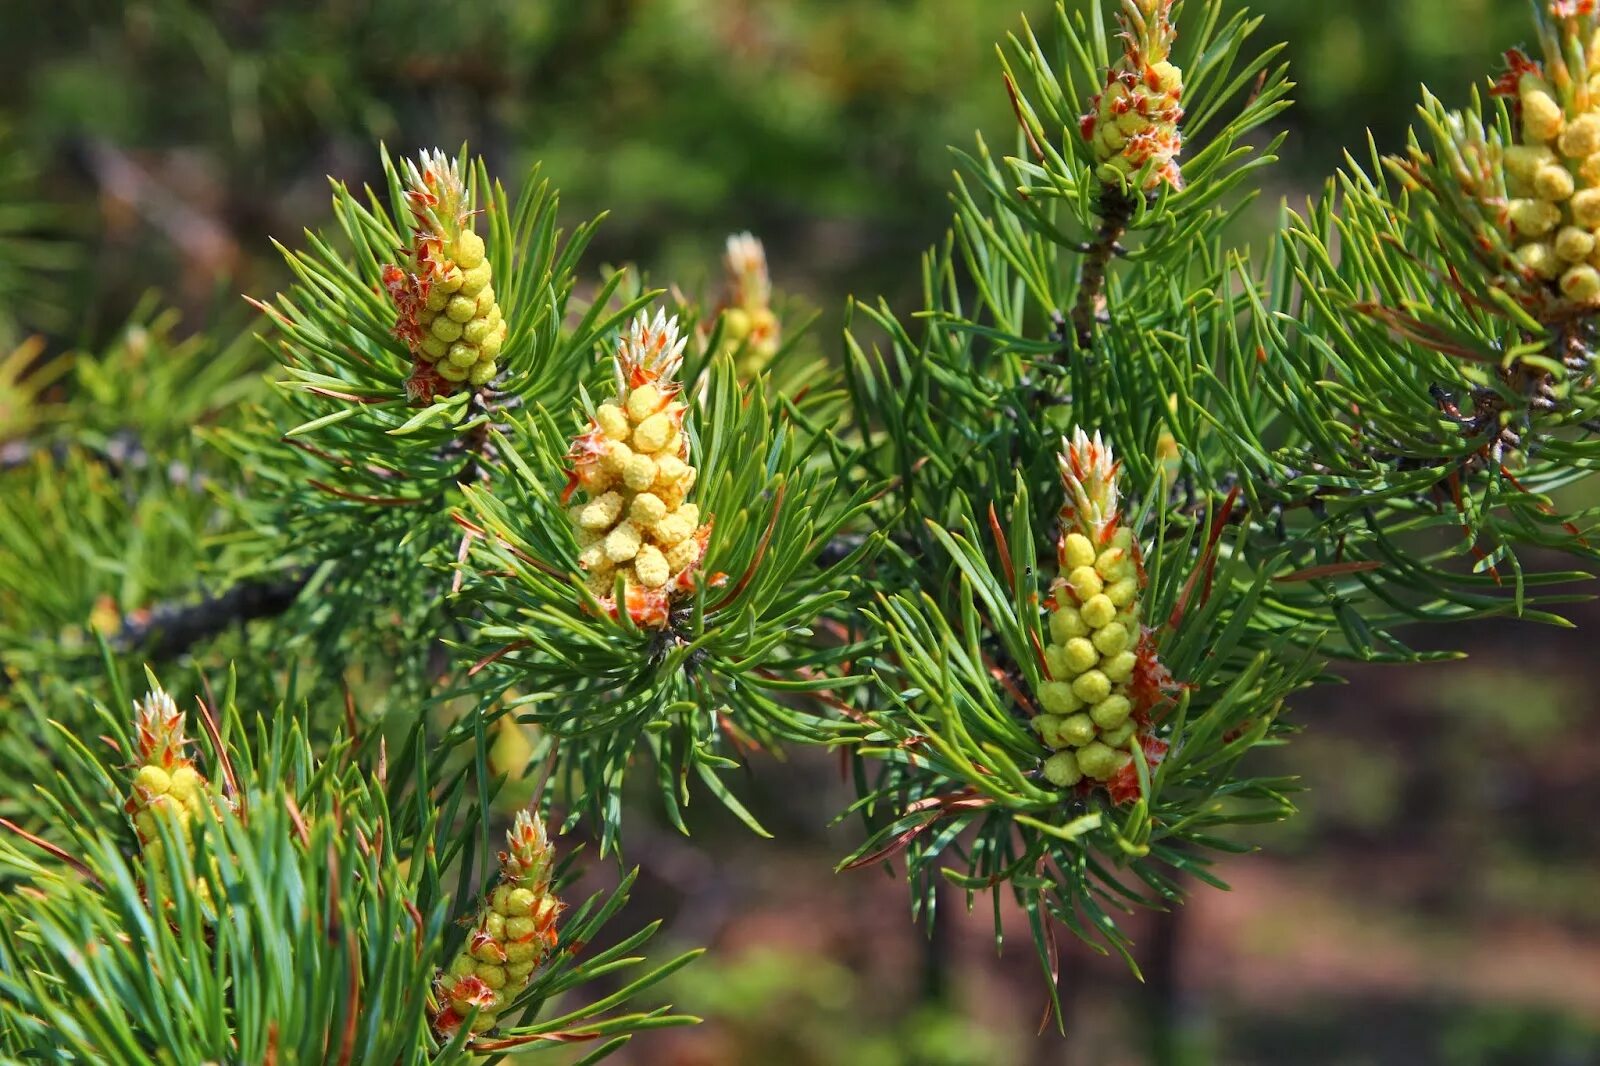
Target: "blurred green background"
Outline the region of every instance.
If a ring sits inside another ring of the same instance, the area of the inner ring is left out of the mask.
[[[917,254],[944,230],[951,144],[970,145],[975,129],[1009,148],[1008,108],[992,46],[1026,15],[1038,23],[1052,8],[1039,0],[591,0],[582,4],[485,0],[463,5],[418,0],[18,1],[0,5],[0,59],[8,73],[0,99],[1,142],[38,172],[32,188],[86,247],[83,268],[48,325],[85,342],[120,324],[142,288],[155,283],[190,312],[233,305],[236,292],[273,289],[281,267],[265,241],[324,221],[328,173],[356,182],[376,174],[376,140],[399,152],[469,141],[512,180],[539,162],[563,191],[569,219],[610,212],[596,251],[607,260],[642,263],[654,279],[694,286],[714,277],[721,235],[749,227],[768,240],[778,282],[836,313],[844,294],[914,296]],[[1288,40],[1300,88],[1286,160],[1265,202],[1313,190],[1369,125],[1382,147],[1398,146],[1422,82],[1457,100],[1504,48],[1529,36],[1522,0],[1262,0],[1262,41]],[[23,193],[4,178],[0,178],[12,216]]]
[[[355,183],[375,176],[378,139],[400,152],[469,140],[512,182],[537,162],[562,190],[569,221],[608,211],[594,262],[638,262],[656,283],[714,284],[723,235],[746,227],[766,238],[777,284],[822,309],[827,347],[846,295],[884,295],[910,309],[920,252],[945,229],[950,143],[969,144],[975,130],[1006,146],[1012,129],[992,42],[1050,7],[1026,0],[657,0],[386,2],[9,0],[0,14],[0,352],[37,333],[46,353],[109,343],[149,287],[183,310],[188,329],[236,330],[248,320],[237,294],[271,292],[282,269],[268,242],[325,222],[328,173]],[[910,922],[903,885],[874,873],[830,874],[847,834],[826,828],[848,791],[828,758],[759,765],[748,785],[777,840],[767,843],[712,818],[692,840],[641,827],[629,847],[646,871],[639,916],[666,915],[672,937],[716,950],[678,978],[671,996],[709,1024],[638,1044],[626,1061],[657,1064],[1304,1063],[1600,1063],[1600,739],[1581,725],[1593,702],[1595,610],[1581,608],[1575,635],[1483,627],[1463,635],[1476,657],[1469,667],[1352,671],[1353,685],[1312,694],[1296,711],[1310,732],[1281,759],[1311,785],[1300,820],[1262,835],[1268,852],[1229,864],[1234,893],[1203,892],[1175,919],[1137,919],[1146,983],[1075,945],[1066,954],[1069,1036],[1035,1036],[1044,991],[1023,934],[997,959],[985,911],[966,916],[952,895],[929,943]],[[1422,83],[1454,102],[1530,32],[1522,0],[1260,0],[1261,42],[1288,41],[1300,102],[1265,204],[1312,195],[1369,127],[1380,148],[1398,148]]]

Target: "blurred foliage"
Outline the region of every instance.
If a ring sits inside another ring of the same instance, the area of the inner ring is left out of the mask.
[[[258,0],[76,0],[62,5],[0,5],[0,55],[11,77],[7,120],[39,163],[38,187],[77,207],[75,225],[100,231],[94,287],[81,289],[78,321],[114,329],[150,275],[178,278],[169,296],[194,304],[279,283],[281,267],[265,254],[264,234],[287,238],[325,212],[325,173],[373,179],[372,139],[410,153],[419,130],[448,149],[470,139],[500,172],[522,173],[536,159],[565,194],[564,215],[573,221],[612,211],[596,249],[603,256],[637,259],[662,278],[700,287],[715,276],[715,247],[724,233],[749,227],[768,239],[779,285],[796,291],[910,294],[911,263],[940,230],[952,161],[944,145],[970,147],[972,130],[984,129],[1003,146],[1012,126],[987,42],[1014,28],[1018,8],[1040,25],[1051,5],[1035,0],[992,6],[960,0],[885,0],[844,4],[820,0],[612,0],[589,4],[533,4],[490,0],[441,18],[439,5],[412,0],[262,3]],[[1476,72],[1489,73],[1503,45],[1527,34],[1523,5],[1496,0],[1353,0],[1336,6],[1261,0],[1266,36],[1286,40],[1301,83],[1281,177],[1283,192],[1313,188],[1371,123],[1381,147],[1398,148],[1423,81],[1459,103]],[[81,208],[99,198],[97,219]],[[76,329],[58,314],[53,328]]]
[[[863,1008],[866,990],[861,977],[831,960],[798,949],[764,948],[679,971],[662,984],[661,995],[669,1001],[692,1002],[719,1033],[718,1062],[760,1062],[775,1066],[814,1066],[846,1062],[862,1066],[964,1066],[1019,1061],[1016,1035],[991,1031],[937,1001],[892,1018],[875,1018]]]

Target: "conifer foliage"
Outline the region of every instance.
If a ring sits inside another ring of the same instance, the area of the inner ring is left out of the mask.
[[[1220,882],[1215,858],[1251,848],[1250,825],[1291,816],[1294,780],[1260,776],[1250,752],[1292,738],[1291,697],[1349,663],[1445,658],[1407,644],[1408,623],[1486,618],[1562,624],[1563,584],[1593,568],[1595,512],[1564,494],[1600,462],[1595,353],[1600,281],[1600,13],[1578,0],[1533,3],[1540,56],[1512,51],[1459,112],[1428,95],[1404,150],[1349,163],[1318,198],[1252,247],[1236,225],[1280,141],[1265,129],[1288,105],[1287,69],[1234,0],[1112,0],[1068,7],[1004,43],[999,74],[1016,120],[1003,149],[959,150],[951,230],[921,261],[921,307],[852,303],[840,343],[812,334],[773,287],[764,245],[747,232],[727,241],[724,291],[702,301],[584,261],[595,222],[561,231],[555,192],[535,173],[513,195],[468,151],[382,158],[379,189],[332,184],[331,225],[280,245],[293,284],[255,300],[259,341],[177,340],[171,318],[141,307],[112,351],[40,361],[36,344],[0,361],[0,715],[0,1055],[63,1062],[455,1062],[580,1043],[592,1062],[649,1029],[693,1022],[650,987],[696,954],[643,960],[654,929],[612,930],[633,878],[594,894],[583,883],[627,848],[625,787],[686,831],[685,806],[710,799],[765,834],[730,774],[761,752],[812,744],[843,753],[860,798],[841,814],[861,842],[839,865],[903,869],[916,913],[984,893],[1015,898],[1053,991],[1061,929],[1135,961],[1120,916]]]

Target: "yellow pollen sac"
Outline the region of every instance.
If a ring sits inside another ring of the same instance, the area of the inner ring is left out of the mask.
[[[1101,742],[1112,748],[1130,750],[1130,742],[1137,731],[1136,723],[1131,720],[1126,720],[1122,725],[1115,728],[1101,733]]]
[[[675,455],[668,454],[657,457],[657,484],[663,486],[670,486],[675,485],[687,475],[693,472],[693,468]]]
[[[1089,713],[1095,725],[1102,730],[1113,730],[1122,725],[1128,718],[1131,712],[1131,701],[1124,696],[1114,695],[1106,698],[1093,706]]]
[[[696,528],[696,522],[689,516],[684,514],[681,510],[657,521],[653,531],[658,542],[669,547],[689,540]]]
[[[480,262],[476,267],[464,271],[460,291],[462,295],[475,298],[489,283],[491,275],[491,269],[488,261]]]
[[[1103,743],[1096,741],[1087,745],[1076,753],[1078,764],[1083,774],[1098,781],[1105,781],[1115,775],[1129,759],[1127,753],[1119,751]]]
[[[1535,174],[1544,166],[1554,164],[1557,160],[1555,153],[1549,148],[1543,145],[1512,145],[1505,150],[1504,165],[1507,173],[1516,179],[1531,187]]]
[[[605,554],[614,563],[623,563],[634,559],[640,550],[642,542],[641,534],[630,522],[624,521],[611,531],[605,539]]]
[[[507,917],[524,916],[531,915],[538,900],[537,896],[530,890],[522,888],[516,888],[508,895],[506,907],[502,913]]]
[[[1547,142],[1556,137],[1562,132],[1565,120],[1561,107],[1547,91],[1536,89],[1524,90],[1521,96],[1523,111],[1523,126],[1524,140],[1528,142]]]
[[[1126,558],[1126,552],[1117,548],[1110,548],[1100,554],[1093,564],[1096,571],[1106,581],[1114,581],[1126,576],[1131,570],[1131,565]]]
[[[167,793],[171,787],[171,777],[160,767],[152,765],[146,765],[140,767],[135,776],[135,783],[153,794],[160,795]]]
[[[1096,632],[1092,639],[1095,649],[1100,653],[1106,656],[1113,656],[1122,651],[1128,646],[1130,638],[1127,629],[1119,623],[1111,622]]]
[[[630,419],[635,422],[642,422],[660,409],[662,401],[659,391],[654,385],[647,383],[636,388],[631,392],[627,400],[627,412]]]
[[[461,337],[463,328],[461,324],[452,320],[444,315],[434,319],[430,328],[434,336],[440,340],[447,342],[453,342]]]
[[[618,443],[625,441],[631,432],[631,426],[627,414],[619,407],[614,404],[607,403],[600,406],[596,413],[596,421],[605,436]]]
[[[621,440],[609,440],[606,445],[600,461],[601,468],[616,477],[622,477],[636,455],[629,446]]]
[[[700,560],[701,552],[701,545],[694,537],[688,537],[678,542],[666,551],[666,558],[672,573],[681,573],[693,566]]]
[[[168,794],[181,803],[188,803],[204,784],[204,780],[192,765],[180,765],[174,769],[170,777],[170,785]],[[144,769],[154,769],[152,766]]]
[[[1093,705],[1107,697],[1110,693],[1112,683],[1102,670],[1092,669],[1081,674],[1072,683],[1074,694],[1086,703]]]
[[[644,492],[653,486],[657,477],[657,464],[649,455],[635,453],[629,461],[623,473],[623,479],[626,486],[634,492]],[[636,432],[635,439],[637,444],[638,436]]]
[[[1091,640],[1083,638],[1073,638],[1064,646],[1065,662],[1072,673],[1079,674],[1095,665],[1098,660],[1098,654]]]
[[[1530,243],[1517,250],[1516,257],[1521,264],[1536,275],[1547,280],[1554,280],[1560,273],[1561,263],[1552,246],[1546,243]]]
[[[1042,743],[1052,749],[1059,749],[1068,745],[1062,738],[1059,731],[1064,720],[1061,715],[1049,714],[1043,714],[1035,717],[1031,723],[1032,728],[1038,733]]]
[[[473,231],[465,230],[456,238],[453,257],[457,265],[464,271],[470,271],[484,262],[486,249],[484,241]]]
[[[1068,583],[1080,601],[1085,601],[1099,594],[1104,587],[1104,582],[1098,573],[1090,566],[1083,566],[1073,570],[1068,578]]]
[[[633,437],[634,447],[639,451],[651,454],[662,450],[673,431],[671,420],[664,414],[659,412],[650,416],[636,426]]]
[[[1573,226],[1566,226],[1561,229],[1555,240],[1555,251],[1559,257],[1569,262],[1580,262],[1586,260],[1595,248],[1596,240],[1592,232]]]
[[[670,567],[668,561],[659,549],[653,545],[644,545],[639,551],[635,561],[635,569],[641,584],[648,588],[660,588],[670,579]]]
[[[1600,189],[1591,188],[1578,191],[1571,199],[1570,204],[1575,224],[1586,229],[1593,230],[1600,225]]]
[[[1069,639],[1085,635],[1089,632],[1090,627],[1079,608],[1068,605],[1056,609],[1050,616],[1050,631],[1052,640],[1058,644],[1065,644]],[[1085,611],[1101,597],[1095,597],[1083,606]],[[1107,599],[1105,605],[1115,611]]]
[[[1122,579],[1106,587],[1105,594],[1114,606],[1121,608],[1131,605],[1139,593],[1137,579],[1131,577]]]
[[[1095,726],[1090,714],[1076,713],[1065,718],[1059,728],[1060,735],[1067,746],[1080,747],[1095,739]]]
[[[1129,680],[1137,663],[1136,654],[1130,651],[1125,651],[1109,658],[1101,664],[1101,670],[1108,679],[1114,683],[1120,684]]]
[[[1547,201],[1564,201],[1573,195],[1576,185],[1573,176],[1563,165],[1551,165],[1542,168],[1535,174],[1533,185],[1535,193]]]
[[[1521,199],[1512,202],[1508,209],[1511,222],[1519,234],[1529,237],[1540,237],[1552,231],[1561,222],[1561,208],[1546,200],[1532,199]]]
[[[1600,297],[1600,274],[1594,267],[1587,265],[1580,265],[1572,268],[1563,275],[1560,282],[1561,290],[1567,298],[1575,303],[1591,303]]]
[[[622,496],[615,492],[606,492],[588,504],[581,513],[580,524],[589,529],[595,530],[608,528],[615,523],[622,512],[623,504]]]
[[[1095,629],[1099,629],[1109,625],[1115,616],[1116,606],[1107,595],[1103,593],[1089,598],[1084,604],[1080,613],[1081,620],[1086,625]]]
[[[1077,784],[1084,776],[1079,767],[1077,756],[1069,751],[1059,751],[1044,762],[1043,771],[1047,780],[1058,787],[1066,788]]]
[[[1558,144],[1562,154],[1570,159],[1581,160],[1600,150],[1600,115],[1591,112],[1577,117],[1569,123],[1560,136]]]
[[[1046,711],[1053,715],[1069,714],[1079,709],[1083,705],[1072,692],[1070,684],[1062,681],[1048,681],[1040,686],[1039,701]]]
[[[629,518],[637,526],[648,529],[654,526],[668,513],[666,505],[658,496],[648,492],[643,492],[635,497],[630,507]]]
[[[1063,549],[1063,560],[1069,572],[1080,567],[1093,565],[1096,559],[1095,549],[1091,541],[1081,533],[1072,533],[1065,538]]]

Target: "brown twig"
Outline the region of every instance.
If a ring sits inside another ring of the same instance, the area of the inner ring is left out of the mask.
[[[1110,263],[1114,257],[1138,202],[1116,185],[1104,184],[1099,200],[1100,226],[1085,254],[1077,296],[1071,315],[1078,350],[1087,351],[1092,348],[1094,328],[1099,319],[1104,302],[1106,281]]]

